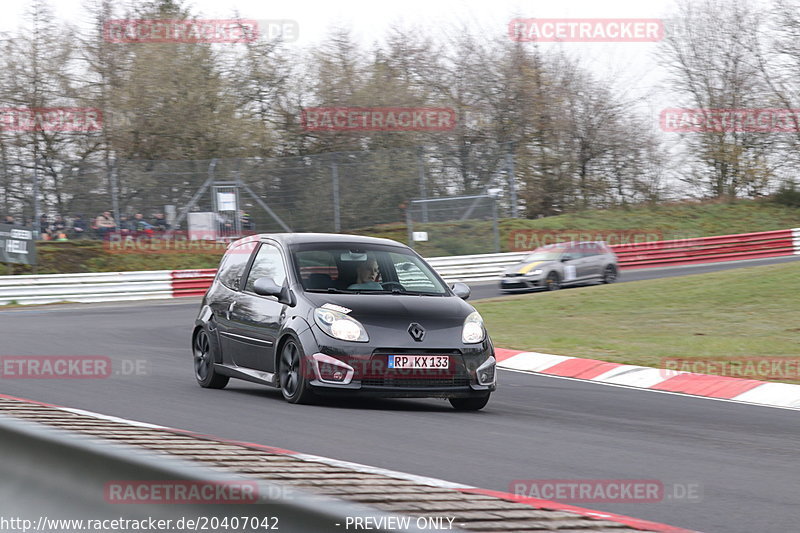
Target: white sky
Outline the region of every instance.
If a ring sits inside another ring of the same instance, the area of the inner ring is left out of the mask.
[[[390,25],[399,23],[406,26],[425,28],[427,33],[433,34],[442,27],[465,26],[492,37],[506,35],[508,22],[514,18],[660,18],[670,16],[675,9],[674,0],[575,0],[542,2],[538,0],[400,0],[395,2],[383,0],[296,0],[285,2],[258,0],[193,0],[187,3],[200,18],[230,18],[236,9],[243,19],[291,19],[299,22],[300,38],[294,46],[312,47],[324,37],[329,29],[338,25],[348,26],[365,44],[380,40]],[[663,90],[663,73],[654,57],[657,43],[563,43],[543,46],[559,46],[580,57],[586,65],[599,75],[613,79],[636,95],[659,91],[657,96],[649,99],[649,107],[654,121],[662,107],[675,107]],[[82,0],[49,0],[56,18],[79,26],[90,18]],[[31,0],[2,0],[0,11],[0,31],[12,31],[20,25]]]

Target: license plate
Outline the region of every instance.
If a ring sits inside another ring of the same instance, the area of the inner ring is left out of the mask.
[[[450,357],[445,355],[441,356],[424,355],[420,356],[414,355],[390,355],[388,359],[388,367],[395,369],[449,369]]]

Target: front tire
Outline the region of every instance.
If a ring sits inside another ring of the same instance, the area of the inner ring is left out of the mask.
[[[216,372],[214,368],[216,357],[212,344],[205,329],[200,329],[195,336],[193,347],[195,377],[199,385],[204,388],[221,389],[227,385],[229,381],[229,377]]]
[[[313,392],[308,384],[307,376],[309,371],[308,363],[301,349],[294,339],[289,339],[282,347],[279,362],[278,374],[281,391],[284,397],[289,403],[298,404],[310,403],[313,398]]]
[[[474,397],[460,398],[450,398],[449,401],[454,409],[461,411],[476,411],[480,410],[487,405],[491,394],[485,394],[487,395]]]
[[[560,280],[558,273],[554,272],[550,272],[547,276],[545,280],[545,286],[548,291],[553,291],[559,289],[561,285]]]
[[[613,265],[608,265],[605,269],[603,274],[602,283],[607,284],[614,283],[618,277],[618,273],[617,268]]]

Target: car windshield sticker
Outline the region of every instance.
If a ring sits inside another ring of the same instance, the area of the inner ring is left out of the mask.
[[[352,310],[348,308],[334,304],[330,303],[325,303],[322,307],[330,310],[339,312],[345,314],[349,314]]]

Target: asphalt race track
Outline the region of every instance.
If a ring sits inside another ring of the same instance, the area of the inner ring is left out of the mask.
[[[116,374],[108,379],[0,379],[0,393],[230,438],[259,443],[505,491],[515,479],[634,479],[661,480],[671,495],[673,488],[699,487],[699,501],[690,502],[675,498],[648,504],[580,503],[576,505],[625,514],[707,532],[796,532],[800,501],[800,425],[796,411],[650,392],[501,370],[500,387],[484,412],[458,414],[443,400],[338,401],[316,406],[288,405],[278,391],[234,380],[222,391],[200,389],[193,379],[189,335],[199,299],[127,304],[73,305],[10,309],[0,312],[0,355],[102,355],[112,357]],[[727,264],[677,269],[623,272],[623,281],[682,274],[732,267]],[[486,296],[496,285],[475,286],[475,296]]]

